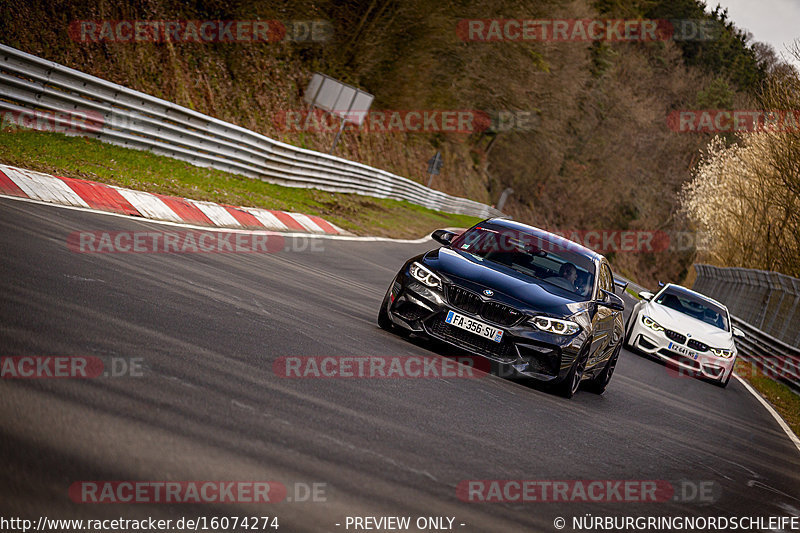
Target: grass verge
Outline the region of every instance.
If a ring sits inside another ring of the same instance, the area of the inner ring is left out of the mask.
[[[628,286],[625,290],[628,294],[637,300],[641,300],[641,298],[635,290]]]
[[[735,368],[736,374],[743,378],[771,404],[782,417],[796,435],[800,437],[800,396],[785,384],[775,380],[768,376],[757,366],[738,358]]]
[[[242,206],[299,212],[319,216],[355,234],[405,238],[417,238],[440,227],[469,227],[480,220],[473,217],[438,212],[407,202],[349,194],[330,193],[314,189],[285,187],[216,170],[198,167],[185,162],[147,152],[106,144],[94,139],[67,136],[60,133],[44,132],[12,127],[0,130],[0,163],[61,176],[85,179],[143,191]]]

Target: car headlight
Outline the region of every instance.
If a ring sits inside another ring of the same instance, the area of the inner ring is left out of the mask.
[[[725,358],[730,358],[733,354],[733,349],[728,349],[714,348],[710,347],[709,349],[715,356]]]
[[[655,331],[664,331],[664,328],[648,316],[642,315],[642,323],[647,327]]]
[[[413,262],[409,268],[409,274],[417,280],[429,287],[441,290],[442,288],[441,278],[425,267],[417,262]]]
[[[572,335],[580,331],[580,326],[576,323],[572,321],[541,316],[538,316],[528,321],[540,330],[561,335]]]

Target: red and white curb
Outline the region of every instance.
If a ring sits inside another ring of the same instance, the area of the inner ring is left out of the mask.
[[[289,212],[246,207],[239,207],[137,191],[85,180],[55,176],[0,164],[0,194],[25,198],[46,202],[170,222],[213,227],[236,229],[249,229],[333,235],[347,235],[347,232],[320,217]]]

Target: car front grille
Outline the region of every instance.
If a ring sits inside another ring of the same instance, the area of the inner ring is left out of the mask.
[[[677,343],[682,344],[686,342],[687,337],[684,335],[679,333],[672,330],[666,329],[664,333],[671,340]]]
[[[459,287],[449,286],[447,291],[448,299],[452,305],[469,313],[476,314],[481,309],[483,302],[481,298],[475,294]]]
[[[513,344],[504,339],[499,343],[481,337],[475,334],[448,324],[444,322],[443,317],[439,316],[428,321],[428,328],[432,334],[454,343],[505,361],[510,362],[516,359],[516,355]]]
[[[447,290],[448,301],[454,306],[468,313],[479,315],[486,320],[500,325],[509,326],[515,324],[521,317],[522,313],[513,308],[497,302],[485,301],[479,296],[472,292],[462,288],[454,286],[449,286]]]
[[[701,342],[694,339],[690,339],[686,345],[690,348],[702,352],[708,351],[709,346]]]

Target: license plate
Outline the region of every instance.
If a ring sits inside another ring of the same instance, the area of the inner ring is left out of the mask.
[[[445,320],[445,322],[454,326],[465,330],[498,343],[502,341],[503,331],[484,323],[473,319],[453,311],[449,311]]]
[[[697,360],[699,356],[697,353],[677,344],[670,342],[667,348],[678,352],[694,359]]]

